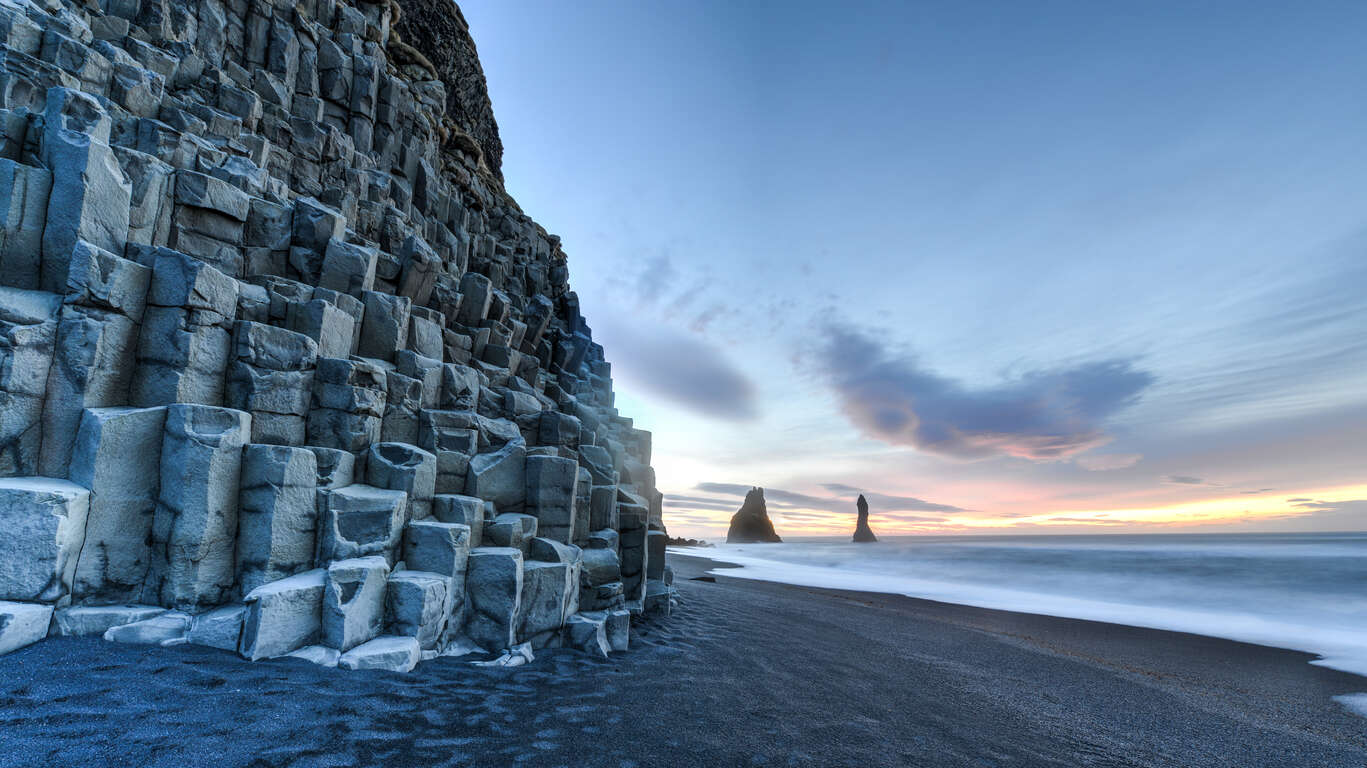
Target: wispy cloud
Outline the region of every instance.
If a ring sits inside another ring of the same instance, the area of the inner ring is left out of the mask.
[[[1110,471],[1122,469],[1133,466],[1143,459],[1143,455],[1136,453],[1127,453],[1123,454],[1086,454],[1077,456],[1074,460],[1077,465],[1089,471]]]
[[[611,352],[615,370],[641,388],[701,415],[731,421],[748,421],[759,416],[759,401],[754,383],[715,346],[700,337],[662,325],[629,321],[610,316],[598,330]]]
[[[912,446],[924,451],[964,458],[1012,456],[1039,461],[1066,459],[1109,442],[1104,426],[1106,419],[1135,402],[1156,379],[1149,373],[1135,368],[1131,360],[1104,360],[1061,369],[1030,372],[993,387],[973,389],[923,368],[916,359],[891,352],[868,333],[843,325],[826,325],[816,359],[820,370],[838,397],[842,411],[856,428],[888,443]]]

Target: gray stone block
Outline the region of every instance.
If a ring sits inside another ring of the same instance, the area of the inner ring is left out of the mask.
[[[0,284],[30,290],[40,288],[40,271],[43,234],[52,184],[52,174],[46,169],[20,164],[10,159],[0,159]]]
[[[41,477],[0,478],[0,529],[5,532],[0,538],[0,600],[54,603],[69,595],[80,551],[84,541],[90,494],[87,489],[66,480]]]
[[[405,443],[415,445],[419,439],[419,415],[422,408],[422,382],[390,370],[386,375],[387,397],[384,416],[381,428],[381,438],[386,443]]]
[[[523,581],[518,618],[517,638],[519,642],[530,642],[535,649],[556,645],[560,639],[560,629],[572,607],[577,606],[577,583],[571,584],[569,576],[570,566],[562,562],[523,562]]]
[[[618,526],[617,505],[617,490],[615,486],[596,486],[592,487],[589,516],[589,524],[590,530],[595,531],[607,529],[615,530]]]
[[[614,552],[618,551],[620,538],[618,532],[612,529],[601,529],[603,530],[594,531],[589,534],[586,540],[586,549],[606,549]]]
[[[478,431],[469,428],[469,419],[458,417],[455,412],[423,410],[419,414],[418,445],[437,456],[437,467],[436,492],[446,494],[460,494],[466,491],[470,461],[478,449]]]
[[[470,552],[466,576],[466,591],[469,608],[464,630],[472,642],[490,652],[506,650],[516,644],[517,620],[520,608],[523,576],[523,560],[521,550],[504,547],[481,547]]]
[[[235,543],[238,519],[238,495],[243,447],[250,441],[250,418],[245,412],[210,406],[179,404],[168,406],[161,457],[159,498],[152,531],[150,564],[143,600],[182,610],[199,610],[224,602],[230,595],[235,582]]]
[[[469,542],[471,548],[481,546],[484,523],[484,501],[476,497],[453,494],[438,494],[433,497],[433,518],[440,522],[466,525],[469,530]]]
[[[643,607],[649,554],[646,545],[648,510],[640,505],[632,504],[619,504],[620,535],[619,548],[625,599],[634,609],[639,610]]]
[[[126,402],[137,336],[136,324],[125,316],[112,312],[69,304],[62,307],[58,327],[58,334],[47,382],[47,394],[43,410],[43,440],[38,471],[50,475],[65,474],[84,408],[118,405]]]
[[[383,557],[372,556],[335,561],[327,568],[322,614],[322,643],[344,652],[379,635],[384,627],[386,583],[390,568]]]
[[[339,239],[334,239],[328,242],[322,262],[319,286],[330,289],[359,298],[374,288],[378,255],[378,250],[372,247],[349,243]]]
[[[423,649],[434,649],[440,644],[450,610],[448,603],[448,589],[452,581],[443,575],[415,570],[405,570],[391,575],[387,583],[386,608],[386,618],[387,630],[390,634],[415,637]],[[463,578],[461,586],[463,593]]]
[[[103,639],[107,641],[134,644],[169,645],[184,642],[189,630],[192,619],[191,615],[180,611],[166,611],[152,618],[112,627],[104,632]]]
[[[243,598],[247,606],[239,653],[250,660],[255,660],[283,655],[301,647],[315,643],[321,636],[321,617],[326,575],[325,569],[315,569],[291,577],[263,585],[253,590]]]
[[[460,524],[431,521],[410,522],[405,528],[403,559],[408,568],[435,573],[451,578],[460,579],[465,572],[470,550],[469,527]]]
[[[403,443],[383,442],[372,445],[367,455],[367,484],[380,488],[402,491],[407,494],[407,519],[420,520],[431,516],[431,501],[434,494],[437,472],[437,461],[434,455],[415,446]]]
[[[46,638],[53,613],[53,605],[45,604],[0,601],[0,656],[27,646]]]
[[[339,667],[350,670],[371,669],[404,673],[411,671],[421,659],[421,647],[416,637],[382,636],[354,648],[340,656],[338,663]]]
[[[629,650],[630,628],[631,615],[629,611],[622,609],[606,611],[605,628],[608,641],[612,651],[621,652]]]
[[[576,513],[576,489],[578,466],[575,460],[558,456],[532,455],[525,458],[526,512],[538,518],[538,534],[567,544],[573,542]]]
[[[238,322],[234,325],[233,351],[234,358],[253,367],[276,371],[300,371],[314,368],[318,357],[317,343],[304,334],[257,322]]]
[[[150,541],[160,487],[160,462],[165,430],[166,408],[111,407],[86,410],[77,435],[71,461],[70,479],[91,491],[90,507],[85,528],[85,541],[77,563],[72,590],[74,599],[84,603],[123,603],[140,600],[150,561]]]
[[[117,605],[95,606],[80,605],[57,609],[53,616],[52,634],[60,636],[77,636],[102,635],[111,628],[149,619],[166,612],[165,608],[158,606],[134,605]]]
[[[247,610],[244,604],[233,604],[201,613],[192,618],[185,640],[191,644],[207,646],[236,652],[239,647]]]
[[[588,613],[578,613],[570,616],[564,627],[565,645],[596,657],[607,658],[611,651],[606,631],[606,616],[598,611]]]
[[[331,668],[337,668],[341,653],[335,649],[320,645],[310,645],[283,655],[284,657],[301,659],[320,666]]]
[[[329,241],[343,238],[345,232],[346,220],[339,211],[312,198],[305,197],[295,200],[292,221],[292,245],[306,248],[319,254],[325,253]],[[319,275],[305,275],[306,280],[312,284],[317,284]]]
[[[176,204],[214,211],[239,222],[246,222],[250,208],[250,196],[226,181],[204,174],[189,170],[181,169],[176,172],[175,179],[174,197]]]
[[[647,613],[656,614],[667,616],[671,613],[671,603],[672,589],[661,580],[647,580],[643,604],[643,611]]]
[[[247,593],[261,585],[313,568],[318,518],[317,497],[318,468],[316,454],[308,449],[283,446],[253,444],[246,446],[243,456],[236,549],[237,571],[240,591]]]
[[[329,491],[327,498],[327,506],[319,521],[319,549],[317,561],[322,564],[334,561],[370,555],[382,555],[394,563],[404,526],[405,493],[357,484]]]
[[[364,291],[362,295],[365,309],[362,324],[358,355],[392,362],[397,351],[407,348],[407,340],[411,302],[408,298],[372,291]]]
[[[525,553],[531,540],[537,536],[538,520],[532,516],[520,513],[503,513],[495,516],[492,520],[485,523],[483,539],[490,546],[515,548]]]
[[[351,316],[331,302],[320,299],[315,299],[302,304],[292,316],[291,325],[294,330],[311,338],[316,344],[318,357],[344,358],[351,354],[352,340],[355,333],[355,322]]]
[[[526,497],[526,444],[519,438],[508,443],[495,452],[479,454],[471,459],[467,475],[465,494],[494,502],[501,511],[514,512],[523,510]]]
[[[646,574],[648,580],[660,580],[664,579],[665,558],[668,535],[664,531],[648,530],[646,536],[647,560]]]
[[[111,252],[120,253],[128,236],[132,187],[108,144],[110,121],[99,101],[91,95],[64,88],[52,88],[47,93],[41,161],[53,174],[42,241],[41,288],[59,293],[65,285],[70,257],[77,241],[83,240]]]
[[[60,298],[52,294],[0,287],[0,475],[36,475],[39,471],[42,435],[41,423],[45,393],[57,332],[57,318],[61,307]]]

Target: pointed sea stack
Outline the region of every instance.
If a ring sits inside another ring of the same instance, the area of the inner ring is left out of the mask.
[[[858,517],[856,529],[853,535],[853,542],[858,543],[863,543],[878,542],[877,538],[871,529],[868,522],[868,504],[862,493],[857,500]]]
[[[742,506],[732,518],[727,537],[727,543],[781,543],[781,539],[776,533],[768,516],[762,489],[757,487],[749,491]]]

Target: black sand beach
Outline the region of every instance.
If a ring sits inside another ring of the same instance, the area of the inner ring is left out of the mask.
[[[722,577],[714,583],[689,580],[713,565],[699,558],[674,558],[682,604],[673,617],[643,625],[631,651],[602,662],[564,651],[545,651],[528,667],[484,670],[452,659],[429,662],[410,675],[325,670],[297,661],[245,662],[228,653],[196,647],[156,648],[115,645],[91,638],[50,640],[0,658],[0,765],[7,766],[671,766],[828,765],[889,766],[1367,766],[1367,722],[1339,708],[1330,696],[1367,690],[1365,679],[1309,665],[1305,654],[1173,633],[954,606],[893,596],[811,589]]]

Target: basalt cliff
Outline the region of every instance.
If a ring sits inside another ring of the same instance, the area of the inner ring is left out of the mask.
[[[523,213],[501,186],[501,143],[475,48],[458,7],[441,0],[86,0],[0,0],[0,528],[0,653],[54,634],[100,634],[113,641],[210,644],[256,659],[290,654],[348,668],[411,669],[420,659],[479,648],[570,646],[601,655],[627,646],[634,617],[671,608],[660,495],[651,468],[651,437],[614,409],[609,365],[581,313],[560,241]]]

